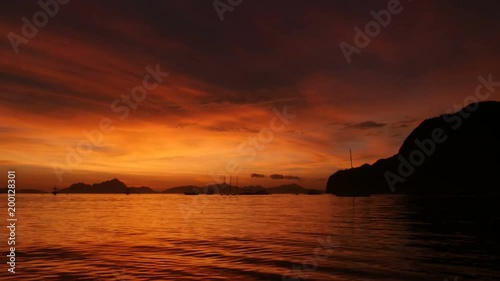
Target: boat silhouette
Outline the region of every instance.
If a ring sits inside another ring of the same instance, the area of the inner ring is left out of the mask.
[[[57,195],[58,191],[57,187],[54,187],[52,193],[54,196]]]
[[[356,197],[370,197],[371,194],[365,190],[360,189],[354,190],[350,189],[352,190],[347,190],[339,192],[336,193],[336,196],[339,197],[352,197],[354,201],[355,196]],[[351,170],[353,169],[352,151],[353,150],[349,149],[350,154],[350,158]]]

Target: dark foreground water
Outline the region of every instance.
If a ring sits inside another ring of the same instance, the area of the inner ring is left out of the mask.
[[[498,248],[497,218],[491,210],[499,206],[485,206],[479,211],[468,211],[467,201],[456,203],[441,199],[427,200],[411,200],[405,197],[393,196],[358,198],[353,205],[352,198],[339,198],[328,195],[211,196],[157,195],[60,195],[17,194],[16,255],[16,274],[7,271],[8,230],[5,226],[1,232],[3,260],[0,270],[0,280],[437,280],[500,280],[500,268]],[[2,220],[7,226],[7,198],[4,193],[1,205]]]

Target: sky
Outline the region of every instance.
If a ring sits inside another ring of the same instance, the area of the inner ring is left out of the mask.
[[[2,4],[0,34],[0,171],[16,170],[18,188],[50,189],[54,186],[65,187],[75,182],[94,183],[117,177],[130,186],[148,186],[158,190],[181,185],[203,186],[238,176],[238,184],[272,186],[294,183],[311,188],[324,189],[328,177],[338,170],[350,167],[349,152],[352,148],[354,167],[394,155],[408,134],[424,119],[439,115],[463,105],[465,98],[473,94],[480,75],[500,78],[500,8],[496,1],[344,1],[328,0],[300,1],[229,0],[203,1],[46,1],[50,15],[35,1],[11,1]],[[356,27],[363,31],[381,10],[391,10],[390,19],[367,37],[369,42],[355,41]],[[346,57],[341,46],[343,42],[357,50]],[[489,100],[500,100],[497,92]]]

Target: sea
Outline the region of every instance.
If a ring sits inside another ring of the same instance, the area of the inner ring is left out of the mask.
[[[325,194],[319,195],[198,195],[194,196],[161,194],[61,194],[17,194],[15,203],[15,273],[8,271],[11,251],[8,239],[11,235],[7,195],[3,193],[0,205],[3,224],[0,243],[1,253],[0,280],[244,280],[432,280],[439,281],[500,280],[498,217],[491,211],[499,208],[482,202],[473,205],[482,207],[471,209],[470,200],[463,199],[458,202],[442,198],[429,199],[395,195],[360,198],[340,197]]]

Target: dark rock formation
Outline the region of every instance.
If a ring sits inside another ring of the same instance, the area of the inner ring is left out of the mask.
[[[472,104],[453,114],[448,114],[425,120],[407,137],[397,154],[389,158],[379,160],[371,165],[366,164],[357,168],[339,171],[332,175],[328,180],[326,192],[336,194],[347,194],[368,193],[372,194],[391,193],[434,194],[469,194],[482,195],[499,194],[500,173],[500,102],[489,101]]]

